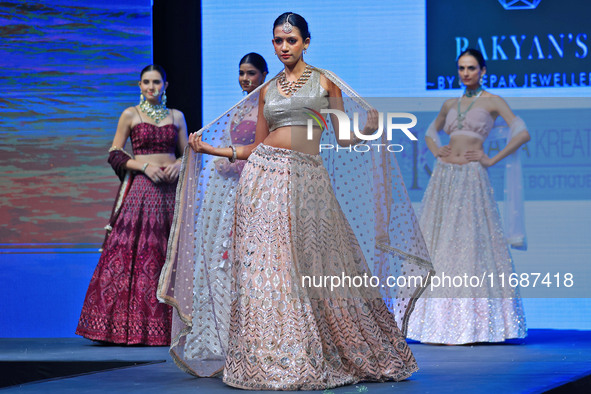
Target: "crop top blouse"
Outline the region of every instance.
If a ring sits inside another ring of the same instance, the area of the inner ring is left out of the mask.
[[[462,123],[463,125],[462,130],[458,129],[457,109],[452,107],[447,114],[444,126],[444,130],[450,137],[454,135],[464,135],[474,137],[484,141],[487,138],[494,124],[494,120],[488,111],[482,107],[476,107],[469,110],[465,115],[465,117]]]
[[[307,82],[289,97],[282,95],[279,91],[276,81],[271,81],[270,85],[265,96],[265,103],[263,111],[270,133],[278,128],[286,126],[306,126],[308,119],[312,118],[306,113],[311,112],[305,107],[317,110],[329,108],[328,93],[320,83],[320,72],[313,70]]]
[[[133,152],[136,155],[163,153],[175,154],[175,150],[177,146],[178,134],[178,130],[174,123],[173,117],[173,123],[160,126],[144,122],[141,116],[138,112],[142,121],[131,129],[130,138],[132,146]]]

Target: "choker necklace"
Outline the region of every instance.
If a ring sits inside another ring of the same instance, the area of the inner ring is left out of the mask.
[[[472,90],[465,87],[464,94],[467,97],[473,97],[479,95],[484,90],[482,86],[481,85],[477,88]]]
[[[149,117],[157,124],[162,120],[166,118],[169,114],[169,109],[165,105],[161,103],[156,105],[153,105],[146,100],[144,100],[139,104],[139,108]]]
[[[301,76],[295,81],[287,81],[285,71],[282,72],[278,80],[281,88],[285,94],[285,95],[290,96],[298,90],[308,81],[310,77],[312,72],[312,68],[310,65],[306,65],[305,69]]]
[[[462,112],[460,110],[461,101],[462,95],[458,99],[457,120],[458,130],[462,130],[463,126],[463,122],[465,119],[467,112],[471,109],[473,105],[476,101],[481,95],[484,90],[480,87],[474,90],[468,90],[467,88],[465,93],[466,97],[470,97],[475,96],[474,100],[471,102],[466,110]],[[467,92],[472,92],[469,96]]]

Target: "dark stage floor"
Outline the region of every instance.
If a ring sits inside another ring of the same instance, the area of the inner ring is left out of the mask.
[[[415,343],[410,344],[421,369],[407,381],[396,383],[365,383],[326,391],[340,394],[361,392],[374,393],[507,393],[591,393],[591,331],[555,330],[530,330],[528,339],[501,344],[466,346],[434,346]],[[84,339],[72,338],[42,339],[11,339],[0,339],[0,362],[1,378],[4,385],[35,379],[45,379],[1,388],[0,392],[41,393],[101,393],[105,392],[178,393],[236,393],[240,391],[224,385],[220,379],[199,379],[191,377],[177,368],[171,360],[165,347],[127,347],[98,345]]]

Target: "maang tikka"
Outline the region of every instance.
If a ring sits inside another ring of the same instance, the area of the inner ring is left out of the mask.
[[[294,14],[289,14],[286,19],[286,20],[282,26],[282,31],[287,34],[291,33],[293,29],[293,25],[289,22],[289,17]]]

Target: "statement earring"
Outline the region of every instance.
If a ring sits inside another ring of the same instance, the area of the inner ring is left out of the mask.
[[[166,91],[164,90],[162,95],[161,100],[163,106],[166,106],[167,100]]]
[[[140,100],[139,104],[141,105],[145,100],[145,99],[142,93],[140,95]]]
[[[483,83],[483,75],[481,75],[479,81],[479,83],[482,87]]]
[[[307,49],[304,49],[303,53],[306,54],[307,53]]]

